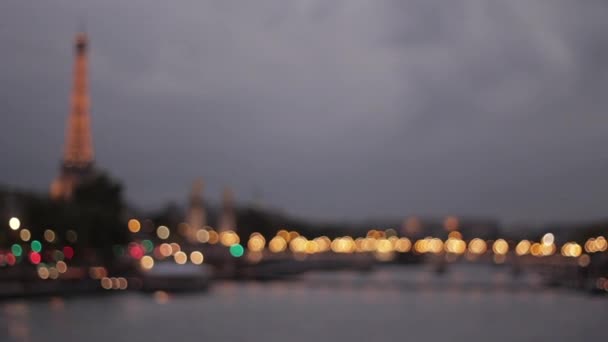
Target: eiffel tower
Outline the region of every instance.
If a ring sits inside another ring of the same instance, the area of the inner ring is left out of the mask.
[[[94,156],[90,124],[88,82],[87,70],[88,60],[87,54],[88,46],[88,39],[86,33],[77,33],[75,40],[75,59],[73,79],[73,86],[71,96],[71,109],[67,123],[65,148],[60,167],[59,176],[52,182],[50,192],[52,198],[66,200],[70,199],[76,186],[84,179],[91,176],[94,171]]]

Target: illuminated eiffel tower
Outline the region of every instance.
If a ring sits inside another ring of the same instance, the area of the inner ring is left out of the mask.
[[[50,193],[52,198],[57,199],[69,200],[76,186],[84,179],[93,174],[94,156],[90,124],[88,82],[87,70],[88,60],[87,54],[88,46],[88,40],[85,33],[77,33],[75,40],[75,59],[73,79],[73,86],[71,96],[71,109],[68,120],[65,147],[59,175],[52,183]]]

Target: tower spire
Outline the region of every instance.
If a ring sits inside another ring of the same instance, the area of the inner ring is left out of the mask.
[[[75,59],[73,73],[73,85],[71,95],[71,107],[66,130],[66,139],[59,177],[51,184],[51,197],[58,199],[69,199],[76,185],[81,182],[83,178],[92,174],[94,155],[90,125],[88,81],[88,39],[86,33],[80,32],[76,36],[74,45],[75,49]]]

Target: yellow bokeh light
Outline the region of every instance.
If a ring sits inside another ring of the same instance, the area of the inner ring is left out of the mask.
[[[515,251],[518,256],[521,256],[526,255],[530,253],[531,244],[530,241],[526,240],[521,240],[516,246]]]
[[[448,238],[458,239],[462,239],[462,234],[458,231],[452,231],[448,234]]]
[[[399,239],[396,235],[394,236],[389,236],[387,240],[389,240],[391,244],[393,251],[395,248],[395,246],[397,242]]]
[[[462,254],[466,251],[467,247],[465,242],[459,238],[448,238],[448,239],[445,244],[445,250],[450,253],[455,254]]]
[[[345,252],[347,253],[351,253],[355,252],[356,248],[356,245],[353,238],[350,236],[344,236],[343,239],[345,246]]]
[[[601,236],[595,239],[595,249],[599,252],[603,252],[607,250],[608,248],[608,242],[605,237]]]
[[[157,237],[162,240],[164,240],[168,239],[170,235],[170,231],[169,228],[163,225],[162,225],[158,227],[157,226],[156,233]]]
[[[112,283],[111,279],[107,277],[103,277],[100,281],[100,283],[103,289],[110,290],[112,287]]]
[[[198,265],[202,264],[204,260],[204,255],[199,251],[192,251],[190,255],[190,260],[193,264]]]
[[[48,279],[49,277],[49,272],[48,268],[44,267],[39,267],[37,270],[38,276],[42,279]]]
[[[314,254],[318,252],[319,252],[319,247],[315,240],[310,240],[306,242],[304,250],[307,254]]]
[[[27,229],[22,229],[19,233],[19,235],[22,241],[26,242],[30,240],[31,238],[31,232]]]
[[[11,217],[8,222],[9,226],[12,230],[16,230],[20,228],[21,224],[20,220],[16,217]]]
[[[503,239],[499,239],[494,242],[494,243],[492,247],[493,252],[496,254],[500,255],[504,255],[508,253],[509,249],[508,243]]]
[[[141,223],[136,219],[130,219],[128,222],[128,228],[131,233],[136,233],[140,231],[141,227]]]
[[[50,267],[49,270],[49,279],[53,279],[53,280],[58,278],[59,277],[59,273],[56,267]]]
[[[365,239],[360,237],[356,239],[355,240],[355,244],[356,252],[358,253],[365,252],[364,247],[363,249],[364,241]]]
[[[159,251],[162,257],[168,257],[172,255],[173,254],[173,250],[170,244],[166,243],[164,243],[159,246]]]
[[[541,241],[543,245],[550,245],[554,244],[555,238],[553,234],[551,233],[547,233],[542,237]]]
[[[118,288],[121,290],[126,290],[128,287],[128,283],[127,279],[123,278],[124,277],[120,277],[117,279],[118,283]]]
[[[295,253],[301,253],[305,252],[307,240],[306,238],[299,236],[298,236],[293,239],[290,242],[289,246],[291,251]]]
[[[377,252],[382,253],[388,253],[393,251],[393,247],[391,242],[387,239],[382,239],[378,240],[376,247]]]
[[[287,244],[286,240],[283,237],[279,236],[274,236],[269,243],[269,248],[271,252],[276,253],[282,252],[286,250]]]
[[[212,230],[208,230],[209,238],[208,243],[211,244],[217,244],[219,241],[219,234],[215,231],[211,229]]]
[[[329,250],[330,249],[331,241],[327,236],[322,236],[314,239],[320,252],[325,252]]]
[[[196,232],[196,238],[199,243],[206,243],[208,242],[210,237],[209,232],[205,229],[201,229]]]
[[[567,243],[562,246],[561,251],[562,256],[564,256],[569,257],[570,251],[570,243]]]
[[[68,266],[67,268],[67,264],[63,261],[59,261],[56,263],[56,267],[59,273],[63,273],[67,272]]]
[[[542,256],[549,256],[554,254],[556,250],[556,246],[553,244],[546,244],[542,243],[540,247]]]
[[[589,238],[586,242],[584,246],[584,248],[587,253],[594,253],[598,250],[596,250],[595,238]]]
[[[289,234],[289,241],[290,241],[300,236],[300,234],[296,231],[290,231]]]
[[[411,242],[408,238],[402,237],[404,238],[399,238],[396,242],[394,246],[395,251],[402,253],[405,253],[410,251],[412,246]]]
[[[228,231],[221,232],[219,236],[220,242],[223,245],[227,247],[240,243],[240,239],[238,235],[233,231],[232,230],[228,230]]]
[[[43,234],[44,238],[47,242],[52,242],[55,240],[56,236],[55,232],[54,231],[50,229],[46,229]]]
[[[582,253],[582,248],[578,243],[574,242],[568,242],[562,246],[561,253],[563,256],[570,257],[579,257]]]
[[[356,244],[353,238],[349,236],[344,236],[346,237],[337,238],[332,241],[330,245],[331,250],[335,253],[353,253],[356,249]],[[390,241],[386,240],[389,244],[390,246]]]
[[[428,252],[428,239],[420,239],[419,241],[418,239],[414,245],[414,251],[418,253],[423,254]]]
[[[534,242],[530,248],[530,253],[534,256],[541,256],[542,254],[542,246],[540,243],[536,242],[535,244]]]
[[[188,258],[186,254],[187,253],[181,252],[183,251],[178,251],[178,252],[174,254],[174,259],[176,263],[182,265],[186,263]]]
[[[436,238],[432,238],[429,243],[428,248],[431,253],[438,254],[442,252],[443,250],[443,243],[441,239]]]
[[[149,270],[153,268],[154,266],[154,259],[150,256],[146,256],[148,255],[144,256],[140,259],[140,265],[143,270]]]
[[[112,289],[116,289],[115,290],[119,289],[120,285],[118,278],[114,277],[111,277],[110,279],[112,283]]]
[[[367,237],[360,240],[360,248],[362,252],[371,252],[376,251],[377,245],[377,241],[375,238]]]
[[[330,249],[335,253],[340,253],[341,251],[341,247],[343,246],[340,246],[341,242],[341,238],[335,238],[337,239],[333,239],[330,245]]]
[[[107,270],[105,267],[99,266],[89,267],[89,274],[92,279],[100,279],[104,277],[107,277]]]
[[[181,251],[181,246],[177,243],[173,242],[175,243],[170,243],[170,245],[172,249],[172,254],[174,254],[180,251]]]
[[[368,237],[373,238],[377,240],[385,238],[385,232],[381,230],[377,229],[371,229],[367,234]]]
[[[276,236],[283,238],[286,241],[284,242],[289,242],[291,238],[290,239],[290,235],[288,231],[284,229],[282,229],[277,232]]]
[[[468,249],[470,253],[474,254],[475,255],[479,255],[484,254],[487,250],[487,245],[485,241],[481,239],[477,238],[473,238],[469,243]]]
[[[261,234],[257,233],[252,233],[247,245],[248,249],[254,252],[258,252],[262,251],[265,247],[266,242],[264,237]]]

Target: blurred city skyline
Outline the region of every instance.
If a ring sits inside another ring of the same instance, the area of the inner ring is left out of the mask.
[[[321,219],[455,215],[495,217],[505,221],[591,220],[605,218],[604,198],[608,195],[608,169],[606,100],[601,94],[608,84],[607,4],[558,1],[547,4],[518,1],[493,4],[477,1],[450,3],[443,1],[315,1],[211,2],[107,1],[101,4],[62,0],[51,5],[34,1],[11,1],[1,6],[0,44],[3,48],[0,63],[3,132],[0,147],[4,172],[0,183],[45,191],[56,174],[63,147],[73,62],[72,40],[83,20],[91,42],[90,86],[92,126],[97,165],[123,181],[129,201],[141,207],[157,207],[170,200],[185,201],[192,180],[202,176],[206,184],[205,197],[218,202],[224,185],[233,186],[238,201],[247,202],[259,191],[265,204],[300,216]]]

